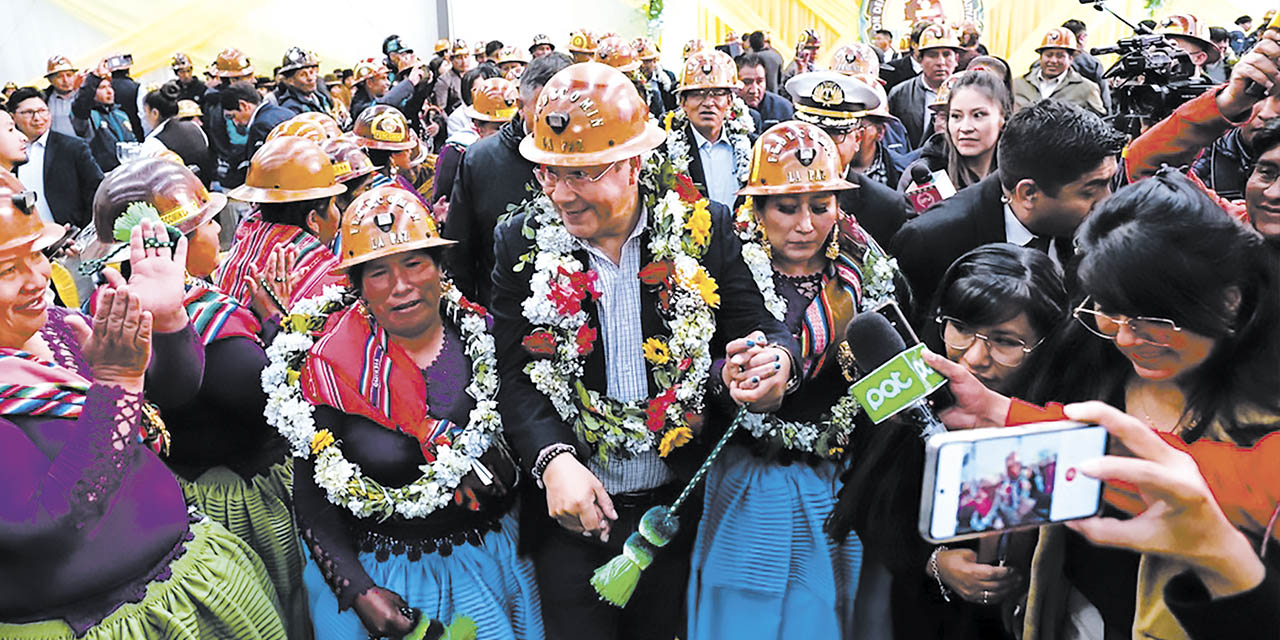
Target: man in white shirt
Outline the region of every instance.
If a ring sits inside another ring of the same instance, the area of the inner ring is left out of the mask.
[[[955,71],[958,54],[963,51],[953,31],[946,26],[934,24],[927,27],[921,32],[913,63],[918,63],[921,69],[918,75],[894,87],[888,94],[889,111],[902,122],[907,131],[908,141],[912,148],[919,148],[934,133],[933,120],[929,106],[936,101],[938,90]]]
[[[732,207],[738,190],[744,184],[749,164],[754,130],[746,106],[733,92],[739,85],[736,63],[726,53],[710,49],[693,53],[686,59],[678,92],[680,106],[672,120],[673,125],[665,145],[665,151],[677,167],[688,174],[711,201]],[[739,113],[746,115],[745,123],[734,120],[735,102],[741,104]]]
[[[37,210],[41,218],[60,224],[71,224],[82,227],[91,223],[93,196],[103,175],[84,140],[51,130],[52,121],[50,109],[38,91],[31,87],[24,87],[14,93],[7,105],[13,118],[16,129],[30,141],[26,147],[27,161],[18,168],[18,177],[27,189],[37,194]]]

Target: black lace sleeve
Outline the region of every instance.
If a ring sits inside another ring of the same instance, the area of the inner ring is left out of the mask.
[[[340,611],[351,607],[357,597],[375,585],[360,563],[349,525],[350,516],[339,507],[329,502],[323,490],[314,481],[312,460],[295,459],[294,490],[295,509],[303,536],[315,562],[338,600]],[[318,424],[339,424],[345,415],[330,407],[316,406],[315,417]]]

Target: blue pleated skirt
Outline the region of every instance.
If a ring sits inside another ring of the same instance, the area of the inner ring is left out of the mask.
[[[708,473],[704,513],[694,547],[689,588],[689,640],[717,640],[725,638],[782,639],[852,638],[853,608],[861,562],[862,545],[853,533],[839,545],[824,534],[822,525],[835,504],[840,468],[835,462],[825,462],[815,467],[800,463],[783,466],[752,455],[744,446],[729,446]]]
[[[501,530],[485,533],[483,546],[459,545],[446,557],[437,553],[425,554],[417,561],[409,561],[405,555],[392,555],[385,561],[378,561],[374,553],[360,553],[360,562],[375,584],[398,594],[411,606],[421,609],[423,614],[448,624],[457,615],[467,616],[477,624],[477,638],[497,640],[542,640],[544,635],[540,603],[531,560],[516,555],[517,522],[513,514],[509,514],[501,520]],[[337,600],[310,556],[309,551],[303,579],[307,590],[316,640],[364,640],[370,637],[353,608],[339,613]]]

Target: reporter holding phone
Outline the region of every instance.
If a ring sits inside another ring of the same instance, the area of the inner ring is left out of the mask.
[[[1097,208],[1078,234],[1080,302],[1065,329],[1041,347],[1050,357],[1039,367],[1027,393],[1031,400],[1101,400],[1120,407],[1198,461],[1235,526],[1261,540],[1275,507],[1272,451],[1278,439],[1267,436],[1279,428],[1280,351],[1280,276],[1276,258],[1256,232],[1233,220],[1189,180],[1168,169],[1150,179],[1123,188]],[[1161,592],[1184,567],[1166,556],[1102,550],[1057,528],[1043,529],[1033,571],[1024,638],[1062,627],[1068,585],[1099,611],[1108,629],[1121,633],[1147,633],[1164,639],[1189,637],[1169,610]],[[960,406],[942,416],[950,424],[1020,423],[1020,415],[1045,420],[1048,413],[968,385],[953,385]],[[1110,488],[1107,501],[1129,512],[1142,511],[1143,502]],[[954,380],[965,376],[954,370],[946,374]]]

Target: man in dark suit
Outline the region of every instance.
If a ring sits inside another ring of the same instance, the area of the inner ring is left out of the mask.
[[[548,639],[670,637],[677,635],[686,593],[697,506],[681,510],[680,531],[654,557],[625,608],[604,604],[589,583],[594,570],[617,555],[647,509],[672,500],[683,485],[675,469],[700,464],[697,448],[687,443],[660,457],[661,431],[687,425],[684,409],[698,411],[696,400],[658,415],[658,430],[629,418],[667,395],[665,376],[651,376],[641,347],[650,337],[670,336],[682,314],[663,308],[672,280],[658,272],[671,262],[654,262],[650,243],[663,221],[640,186],[655,178],[642,170],[642,155],[662,143],[663,130],[647,117],[647,107],[627,77],[610,66],[579,64],[562,70],[548,82],[519,152],[539,167],[535,174],[543,189],[536,208],[551,216],[522,212],[501,224],[495,234],[494,290],[491,305],[501,385],[499,401],[507,438],[532,478],[523,511],[522,544],[530,549],[536,569]],[[717,283],[719,298],[694,338],[712,359],[728,358],[722,373],[703,384],[686,378],[682,393],[720,393],[757,412],[775,409],[794,385],[798,348],[788,330],[770,315],[745,263],[727,209],[712,203],[708,229],[684,243],[702,248],[673,257],[680,269],[701,269]],[[546,356],[547,321],[562,327],[574,320],[561,314],[560,295],[572,297],[581,311],[563,311],[586,321],[573,334],[574,347]],[[558,362],[580,364],[579,375],[559,378],[572,391],[566,400],[537,373]],[[629,434],[630,446],[598,434],[615,429]],[[595,394],[590,415],[580,395]],[[653,196],[665,198],[665,184]]]
[[[36,208],[41,218],[60,224],[72,224],[81,228],[91,223],[92,217],[92,204],[95,192],[104,175],[94,160],[87,144],[80,138],[51,131],[51,120],[49,108],[37,90],[32,87],[23,87],[14,93],[7,105],[17,129],[29,141],[25,148],[25,163],[18,167],[17,173],[24,186],[37,194]]]
[[[757,136],[776,124],[792,119],[795,110],[791,102],[777,94],[766,89],[766,72],[761,55],[754,53],[746,53],[735,60],[741,85],[736,94],[753,110],[753,120],[756,120],[756,132]]]
[[[923,30],[916,46],[914,55],[922,70],[918,75],[894,87],[888,94],[889,111],[902,122],[908,133],[908,142],[913,149],[921,147],[933,133],[933,119],[928,107],[935,102],[940,88],[955,71],[958,53],[963,51],[952,29],[942,25],[930,25]]]
[[[1111,193],[1111,181],[1117,169],[1117,158],[1126,137],[1110,127],[1097,115],[1078,106],[1049,99],[1032,105],[1013,115],[1003,130],[997,151],[999,170],[975,185],[971,185],[907,222],[895,235],[889,247],[918,296],[929,299],[952,261],[978,246],[993,242],[1009,242],[1046,251],[1061,267],[1068,267],[1072,254],[1071,237],[1096,204]]]
[[[838,196],[841,212],[852,216],[880,245],[886,245],[906,220],[911,209],[904,195],[854,170],[852,164],[860,149],[863,128],[872,124],[864,121],[864,117],[879,106],[881,99],[877,92],[859,78],[834,71],[818,71],[795,76],[787,83],[786,90],[796,101],[796,119],[816,125],[829,135],[835,144],[847,180],[859,187],[839,192]]]
[[[928,22],[921,22],[914,27],[908,39],[908,51],[900,53],[895,60],[882,64],[879,73],[885,84],[884,88],[887,93],[898,85],[911,79],[920,74],[922,68],[920,64],[917,51],[922,33],[932,24]]]
[[[472,143],[464,154],[450,197],[449,210],[442,235],[458,243],[446,250],[446,259],[454,284],[469,299],[486,306],[490,303],[492,288],[491,276],[494,265],[493,244],[494,230],[500,220],[511,210],[540,191],[533,173],[534,165],[520,155],[518,146],[527,133],[525,123],[532,120],[538,98],[546,82],[559,71],[573,62],[566,54],[553,52],[533,60],[520,77],[519,115],[503,125],[498,133]]]
[[[244,175],[254,154],[262,146],[271,130],[277,125],[293,117],[294,112],[263,99],[251,82],[240,81],[223,88],[220,93],[221,106],[224,113],[229,114],[236,125],[248,127],[244,154],[237,166],[232,168],[240,175]]]
[[[736,63],[725,53],[711,49],[694,52],[686,59],[678,92],[680,103],[678,114],[683,115],[686,124],[671,131],[665,144],[664,154],[676,161],[677,166],[686,165],[684,171],[692,178],[702,194],[713,201],[732,208],[738,191],[746,181],[745,168],[739,173],[741,153],[750,156],[750,147],[757,132],[735,131],[729,120],[738,80]]]

